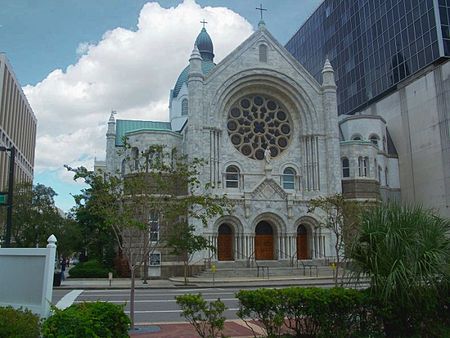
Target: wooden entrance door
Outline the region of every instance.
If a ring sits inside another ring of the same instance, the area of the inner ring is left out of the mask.
[[[308,259],[308,249],[307,232],[306,228],[304,225],[300,225],[297,230],[297,259]]]
[[[219,228],[218,233],[217,249],[218,255],[218,261],[233,261],[233,241],[234,237],[230,226],[226,224],[222,224]]]
[[[270,224],[266,222],[262,221],[257,226],[255,230],[255,260],[274,260],[274,247],[273,245],[274,241],[273,234],[273,230]]]

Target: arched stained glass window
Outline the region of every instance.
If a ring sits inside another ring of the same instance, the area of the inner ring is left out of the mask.
[[[226,170],[226,177],[225,179],[227,188],[238,188],[239,186],[239,179],[240,173],[239,169],[235,166],[231,165],[232,166],[228,166]]]
[[[283,186],[284,189],[291,189],[291,190],[295,189],[295,177],[296,173],[294,169],[289,167],[285,169],[284,169],[282,178]]]
[[[183,116],[187,116],[188,114],[188,99],[183,99],[181,104],[182,108],[181,115]]]

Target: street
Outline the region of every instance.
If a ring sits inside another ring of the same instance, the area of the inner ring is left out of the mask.
[[[238,303],[235,297],[235,293],[243,288],[206,288],[200,289],[137,289],[135,295],[135,320],[137,324],[171,322],[185,321],[181,315],[181,311],[175,300],[176,296],[188,293],[196,294],[201,293],[207,301],[217,300],[218,297],[224,302],[228,309],[225,313],[226,319],[232,319],[237,318],[236,313],[238,307]],[[81,292],[74,300],[73,303],[79,303],[85,301],[107,301],[116,304],[126,304],[125,311],[129,315],[129,301],[130,293],[128,289],[117,289],[115,290],[54,290],[53,299],[53,304],[57,304],[64,297],[69,298]]]

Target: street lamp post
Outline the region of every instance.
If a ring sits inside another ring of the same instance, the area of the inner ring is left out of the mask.
[[[15,148],[12,146],[11,148],[7,148],[3,146],[0,146],[0,151],[9,151],[10,153],[9,172],[8,185],[7,204],[6,202],[7,208],[7,219],[5,239],[5,247],[10,247],[11,237],[12,219],[13,197],[14,172],[15,162]]]

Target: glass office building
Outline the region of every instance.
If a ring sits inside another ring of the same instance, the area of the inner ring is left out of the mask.
[[[289,41],[285,46],[302,65],[321,83],[322,79],[321,73],[325,59],[328,57],[335,70],[336,80],[338,88],[338,114],[350,114],[355,112],[393,90],[400,81],[413,75],[433,63],[440,62],[450,55],[450,0],[325,0]]]

